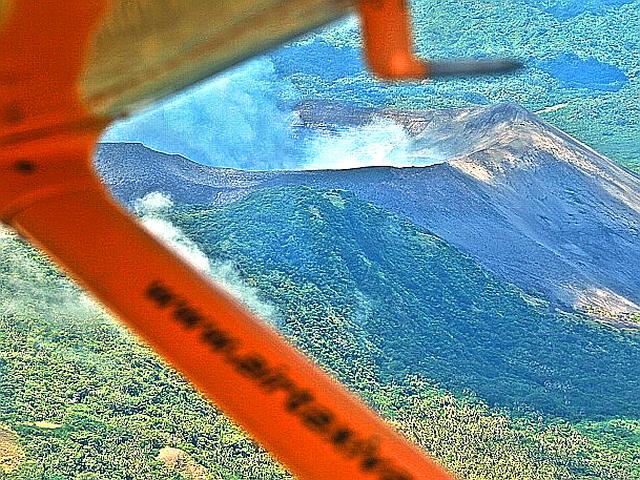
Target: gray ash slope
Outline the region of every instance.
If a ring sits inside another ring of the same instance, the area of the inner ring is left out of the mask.
[[[366,200],[405,216],[476,258],[481,264],[522,289],[561,304],[583,307],[593,306],[617,313],[638,311],[640,303],[640,177],[618,165],[518,106],[507,104],[483,108],[414,112],[382,111],[348,108],[333,104],[306,103],[300,106],[297,128],[300,135],[333,135],[347,128],[356,128],[383,117],[402,125],[412,138],[411,157],[419,164],[441,162],[427,167],[374,167],[346,170],[266,172],[244,171],[203,166],[177,155],[163,154],[139,144],[100,144],[95,162],[106,183],[122,201],[129,202],[153,191],[167,192],[177,202],[224,205],[259,189],[287,185],[347,189]]]

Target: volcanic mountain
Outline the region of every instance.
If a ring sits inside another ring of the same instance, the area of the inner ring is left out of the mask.
[[[153,191],[168,193],[176,202],[225,205],[258,190],[280,185],[303,185],[320,188],[349,190],[364,200],[406,217],[465,252],[500,277],[530,293],[559,304],[618,313],[638,312],[640,305],[640,177],[603,156],[517,105],[505,104],[481,108],[425,111],[388,111],[347,107],[329,103],[304,103],[299,107],[295,129],[299,136],[332,137],[382,120],[403,127],[411,141],[408,153],[411,162],[429,167],[370,167],[346,170],[244,171],[203,166],[180,156],[157,152],[139,144],[101,144],[96,155],[97,168],[116,196],[126,203]]]

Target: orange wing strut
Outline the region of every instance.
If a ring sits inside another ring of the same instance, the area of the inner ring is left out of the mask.
[[[520,60],[506,58],[464,59],[452,59],[437,61],[428,61],[420,59],[414,52],[410,15],[408,9],[408,0],[354,0],[357,4],[361,19],[366,61],[371,71],[379,78],[385,80],[408,80],[413,81],[431,78],[465,77],[485,75],[497,75],[515,72],[524,66]]]
[[[130,327],[300,478],[318,480],[371,480],[452,479],[437,463],[397,434],[362,403],[221,290],[160,244],[108,196],[90,167],[94,143],[106,120],[92,117],[80,102],[77,86],[90,36],[108,6],[105,1],[13,0],[10,15],[0,31],[0,218],[50,255]]]
[[[362,24],[362,32],[365,50],[365,56],[369,67],[379,78],[387,80],[416,80],[428,78],[430,72],[428,63],[416,57],[413,51],[413,40],[408,9],[407,0],[357,0],[358,7]]]

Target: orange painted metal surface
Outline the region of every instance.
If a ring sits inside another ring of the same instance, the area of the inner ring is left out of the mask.
[[[95,140],[108,121],[90,115],[80,101],[77,86],[92,33],[107,9],[107,1],[13,0],[10,14],[0,29],[0,218],[44,251],[112,311],[300,478],[319,480],[404,480],[419,479],[442,480],[453,478],[425,454],[396,433],[372,411],[283,340],[280,335],[244,309],[219,288],[165,248],[108,196],[90,166]]]
[[[365,56],[369,67],[375,75],[384,80],[418,80],[427,78],[429,74],[428,63],[416,57],[413,51],[413,39],[408,9],[407,0],[356,0],[362,24],[362,32],[365,50]]]

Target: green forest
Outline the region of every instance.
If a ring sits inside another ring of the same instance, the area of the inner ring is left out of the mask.
[[[461,480],[501,479],[640,479],[640,410],[636,369],[640,352],[638,334],[595,323],[576,314],[555,311],[544,302],[500,281],[469,258],[430,233],[343,192],[291,187],[262,190],[226,207],[178,206],[154,215],[185,233],[212,263],[232,270],[246,295],[293,342],[349,386],[394,425],[457,474]],[[0,474],[1,480],[132,479],[282,479],[291,477],[180,377],[54,268],[46,259],[14,234],[3,230],[0,235]]]

